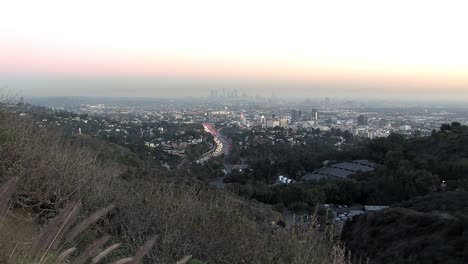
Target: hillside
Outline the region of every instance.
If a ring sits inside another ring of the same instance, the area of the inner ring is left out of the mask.
[[[256,208],[246,201],[226,193],[222,193],[194,181],[179,180],[120,147],[102,142],[94,138],[83,137],[71,138],[55,131],[37,127],[31,120],[2,111],[0,122],[0,185],[17,176],[18,182],[12,205],[16,210],[9,210],[5,217],[9,219],[17,217],[16,211],[26,212],[24,221],[44,225],[76,201],[81,201],[81,218],[112,204],[116,207],[92,228],[82,233],[76,243],[77,248],[84,248],[92,239],[104,234],[111,235],[113,241],[123,243],[114,257],[132,254],[152,236],[157,236],[156,244],[145,260],[149,263],[173,263],[188,255],[205,263],[345,263],[343,253],[333,240],[312,229],[305,231],[301,229],[285,230],[269,223],[275,220],[276,215],[263,208]],[[6,238],[4,229],[0,229],[0,247],[9,248],[19,242],[19,247],[27,251],[28,244]],[[122,155],[132,158],[131,164],[119,159]],[[5,252],[0,258],[1,263],[11,252]]]
[[[371,263],[468,263],[468,239],[467,235],[468,227],[468,215],[460,212],[467,208],[461,208],[453,213],[447,211],[433,210],[426,212],[421,212],[413,209],[401,208],[392,208],[385,211],[357,217],[347,223],[342,233],[343,239],[351,250],[356,258],[369,259]],[[423,205],[419,205],[414,201],[411,207],[416,208]]]
[[[386,139],[381,139],[370,142],[360,150],[366,155],[382,162],[384,166],[371,173],[364,173],[352,177],[359,183],[362,196],[360,200],[366,202],[374,202],[391,205],[391,209],[356,217],[346,224],[342,233],[342,238],[348,248],[356,258],[370,259],[370,263],[468,263],[468,257],[468,208],[468,127],[454,123],[440,127],[440,131],[434,132],[431,136],[406,140],[396,135]]]
[[[364,204],[374,204],[389,205],[432,193],[439,190],[449,191],[458,190],[468,190],[468,180],[466,176],[468,172],[468,127],[455,123],[451,125],[443,125],[439,131],[434,131],[431,136],[406,139],[401,135],[393,134],[386,138],[381,138],[366,142],[356,147],[353,151],[340,153],[347,159],[368,159],[384,165],[373,172],[359,173],[350,178],[358,183],[358,191],[353,202]]]

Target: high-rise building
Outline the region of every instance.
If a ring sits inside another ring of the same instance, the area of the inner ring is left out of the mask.
[[[268,120],[267,119],[266,126],[268,128],[273,128],[274,127],[273,122],[274,124],[274,120],[270,120],[272,119]]]
[[[284,128],[288,127],[288,120],[284,118],[282,119],[280,119],[279,122],[279,126]]]
[[[314,120],[318,120],[318,113],[317,109],[312,109],[311,116],[313,121]]]
[[[301,117],[302,117],[302,113],[301,111],[297,109],[293,109],[292,111],[291,109],[291,121],[294,122],[300,121]]]
[[[360,115],[358,118],[358,125],[361,126],[367,126],[368,124],[368,117],[364,115]]]
[[[247,125],[247,121],[245,117],[243,112],[241,112],[240,117],[240,123],[242,126],[246,126]]]

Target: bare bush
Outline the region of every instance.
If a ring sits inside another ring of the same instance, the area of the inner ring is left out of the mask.
[[[63,242],[62,238],[69,232],[71,227],[76,220],[80,207],[80,202],[71,202],[64,208],[60,212],[57,216],[50,220],[40,234],[34,240],[30,247],[20,249],[20,254],[15,254],[19,243],[17,242],[8,259],[8,263],[17,264],[50,264],[65,263],[78,248],[72,247],[64,251],[57,256],[52,251],[55,245],[61,245],[57,248],[62,248],[66,243],[72,241]],[[107,256],[113,251],[119,247],[120,243],[112,245],[104,250],[100,250],[112,236],[105,234],[91,243],[89,243],[83,251],[78,256],[74,257],[72,263],[77,264],[85,264],[92,258],[92,263],[97,263]],[[70,233],[75,234],[77,230],[81,232],[94,223],[110,211],[114,206],[112,205],[99,210],[78,224]],[[141,261],[150,251],[156,241],[156,237],[151,237],[137,252],[133,258],[135,263]],[[9,200],[15,191],[15,185],[16,179],[13,178],[4,184],[0,185],[0,193],[3,200]],[[0,224],[0,235],[3,227]],[[122,259],[119,261],[126,261],[126,259]]]
[[[0,216],[1,216],[5,215],[10,206],[11,200],[13,194],[16,190],[17,178],[15,177],[9,180],[4,184],[0,186]]]
[[[39,214],[46,216],[54,212],[69,201],[79,199],[90,193],[94,193],[93,197],[96,203],[107,202],[108,197],[98,195],[103,194],[109,194],[102,189],[111,188],[114,178],[118,176],[120,172],[119,168],[101,163],[97,158],[97,154],[89,149],[75,146],[63,135],[57,132],[38,127],[32,119],[17,117],[11,114],[4,114],[3,120],[0,124],[0,133],[2,139],[0,143],[0,181],[14,177],[19,177],[19,188],[16,203],[30,208]],[[92,210],[97,206],[88,200],[84,206],[84,210]]]

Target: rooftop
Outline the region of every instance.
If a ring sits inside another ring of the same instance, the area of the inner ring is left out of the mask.
[[[335,177],[342,178],[346,178],[351,175],[358,172],[367,172],[375,170],[378,166],[378,164],[367,160],[355,160],[353,161],[343,162],[331,164],[325,166],[317,170],[302,177],[302,181],[318,180],[322,178]]]

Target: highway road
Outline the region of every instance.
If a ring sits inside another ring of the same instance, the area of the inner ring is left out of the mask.
[[[197,163],[203,163],[205,162],[212,157],[217,157],[222,155],[223,153],[225,157],[230,153],[231,148],[231,144],[229,140],[212,126],[211,124],[207,123],[203,123],[203,128],[204,126],[205,131],[213,135],[216,146],[213,149],[206,153],[202,155],[202,156],[198,161],[197,159]]]

